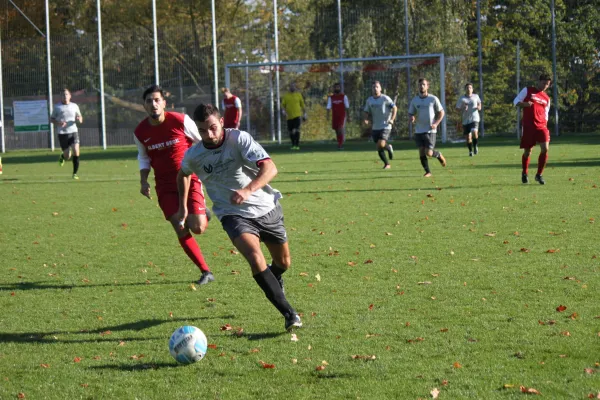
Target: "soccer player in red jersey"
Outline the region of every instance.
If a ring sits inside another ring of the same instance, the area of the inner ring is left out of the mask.
[[[527,87],[522,90],[514,100],[513,104],[518,107],[523,109],[522,122],[522,135],[520,144],[520,148],[524,149],[522,157],[522,183],[528,183],[528,169],[530,158],[532,148],[538,143],[540,144],[540,154],[538,158],[538,167],[535,179],[539,184],[544,185],[545,181],[542,176],[543,171],[547,162],[550,138],[549,131],[547,127],[548,117],[550,106],[550,98],[545,92],[550,86],[552,81],[548,74],[540,74],[537,87]]]
[[[349,108],[349,102],[347,96],[341,92],[341,83],[335,83],[333,87],[334,93],[328,97],[327,108],[327,118],[329,119],[330,112],[332,116],[332,129],[336,132],[336,136],[338,145],[338,150],[342,150],[345,139],[345,126],[347,111]]]
[[[236,96],[231,93],[229,88],[225,87],[221,89],[224,96],[222,103],[222,109],[224,113],[224,128],[230,128],[239,129],[242,115],[242,109],[241,100]]]
[[[143,94],[144,107],[148,115],[136,128],[134,134],[134,140],[138,148],[138,157],[140,172],[141,194],[151,199],[148,178],[151,167],[154,171],[156,188],[159,205],[166,219],[170,221],[178,237],[180,244],[185,252],[201,271],[201,276],[197,283],[202,285],[213,281],[214,277],[210,270],[196,241],[190,233],[201,234],[206,230],[208,222],[202,184],[194,174],[191,179],[190,195],[188,201],[189,214],[182,226],[177,216],[179,208],[179,197],[177,185],[177,175],[179,171],[181,162],[187,149],[201,140],[197,127],[190,117],[184,114],[165,111],[166,103],[163,90],[160,86],[154,85],[145,90]]]

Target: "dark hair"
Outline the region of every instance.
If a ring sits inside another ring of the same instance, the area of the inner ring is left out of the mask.
[[[551,81],[552,79],[549,74],[545,73],[541,73],[539,77],[539,81]]]
[[[161,96],[164,100],[165,96],[163,89],[158,85],[153,85],[149,87],[143,92],[143,94],[142,98],[145,102],[147,95],[154,93],[160,93]]]
[[[464,87],[465,87],[466,90],[467,86],[469,86],[473,87],[473,84],[471,82],[467,82]]]
[[[230,92],[230,89],[227,87],[222,87],[221,90],[222,93],[225,93]]]
[[[218,118],[221,116],[219,111],[214,105],[210,104],[199,104],[194,111],[193,116],[194,121],[205,122],[210,116],[214,115]]]
[[[68,88],[64,88],[63,87],[62,92],[68,91],[66,92],[70,92],[68,93],[71,94],[71,92]]]
[[[425,78],[419,78],[418,83],[424,82],[428,82],[429,84],[429,81]]]
[[[377,85],[375,84],[379,84],[381,88],[381,86],[382,86],[380,81],[379,80],[375,80],[374,82],[373,80],[372,86]]]
[[[340,82],[336,82],[332,85],[335,86],[341,86]]]

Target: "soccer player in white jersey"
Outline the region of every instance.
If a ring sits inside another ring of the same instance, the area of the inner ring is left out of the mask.
[[[71,93],[69,89],[64,88],[61,97],[61,103],[56,104],[53,109],[50,120],[57,128],[58,137],[62,152],[59,158],[59,163],[62,167],[65,161],[70,160],[72,155],[73,169],[73,179],[79,179],[77,173],[79,168],[80,142],[78,131],[77,123],[83,123],[82,115],[78,105],[70,101],[71,99]]]
[[[478,155],[478,130],[480,118],[479,112],[481,109],[482,104],[478,94],[473,93],[473,84],[468,82],[465,86],[466,94],[458,99],[456,106],[456,109],[461,112],[463,129],[463,134],[466,138],[467,146],[469,150],[469,156]]]
[[[380,158],[384,164],[384,169],[390,169],[391,167],[386,156],[385,151],[386,149],[390,160],[393,159],[393,146],[387,142],[391,133],[392,125],[396,117],[397,107],[389,96],[381,93],[382,89],[379,81],[375,81],[372,85],[372,95],[367,100],[364,109],[364,122],[365,126],[369,126],[369,116],[372,120],[372,140],[377,144],[376,147]]]
[[[442,154],[435,149],[437,127],[438,127],[444,117],[445,113],[440,101],[437,97],[428,93],[429,83],[426,79],[420,78],[418,82],[419,86],[419,95],[414,97],[411,101],[408,112],[410,123],[415,124],[415,141],[419,151],[420,160],[425,172],[424,177],[432,177],[427,157],[436,157],[444,168],[446,165],[446,160]]]
[[[277,174],[276,166],[262,146],[253,140],[249,133],[235,129],[223,129],[223,120],[217,108],[210,104],[200,104],[194,111],[193,118],[198,128],[202,141],[193,146],[185,153],[177,179],[180,201],[178,216],[184,221],[188,213],[187,201],[190,176],[195,173],[206,187],[209,196],[213,202],[213,212],[217,216],[232,242],[249,263],[253,277],[268,299],[285,318],[285,327],[287,331],[303,326],[300,317],[288,302],[284,293],[282,275],[291,266],[291,260],[283,214],[279,201],[282,193],[268,185]],[[269,267],[261,248],[261,240],[265,244],[273,261]]]

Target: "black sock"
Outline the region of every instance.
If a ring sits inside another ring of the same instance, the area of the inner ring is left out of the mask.
[[[253,276],[256,282],[263,291],[269,300],[286,319],[297,313],[288,302],[276,278],[269,268]]]
[[[422,165],[426,173],[430,173],[430,169],[429,168],[427,156],[421,156],[420,159]]]
[[[78,170],[79,166],[79,156],[74,156],[72,157],[73,165],[73,174],[76,174]]]
[[[295,137],[295,142],[297,147],[299,147],[300,137],[300,132],[296,132]]]
[[[478,138],[473,138],[473,144],[476,148],[478,144]]]
[[[388,165],[389,164],[386,153],[385,154],[385,149],[381,149],[383,150],[378,150],[378,154],[380,158],[384,163],[386,165]]]
[[[467,143],[467,145],[470,153],[471,151],[472,153],[472,143],[468,142],[470,143]]]
[[[269,268],[275,277],[278,279],[282,276],[282,274],[286,272],[286,269],[281,268],[273,262],[271,263],[273,264],[268,265]]]

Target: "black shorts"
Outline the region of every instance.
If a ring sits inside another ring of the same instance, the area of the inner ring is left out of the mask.
[[[288,130],[290,133],[295,130],[299,130],[301,126],[301,118],[299,117],[291,119],[289,119],[287,121],[287,126]]]
[[[417,147],[421,148],[422,147],[430,149],[434,149],[435,148],[436,138],[436,133],[421,133],[419,134],[415,134],[415,140]]]
[[[265,215],[257,218],[247,218],[235,215],[227,215],[221,218],[221,223],[223,228],[227,233],[229,237],[232,241],[244,233],[249,233],[259,237],[261,241],[270,243],[283,244],[287,242],[287,236],[284,224],[284,218],[281,205],[278,202],[275,208]]]
[[[79,138],[78,132],[75,132],[71,134],[60,134],[58,135],[59,141],[61,148],[63,151],[68,149],[71,145],[80,143]]]
[[[471,122],[471,123],[464,125],[463,126],[463,135],[469,135],[474,130],[478,130],[478,128],[479,122]]]
[[[391,128],[387,128],[387,129],[376,130],[372,130],[372,139],[375,143],[379,141],[379,140],[383,140],[388,141],[391,133]]]

